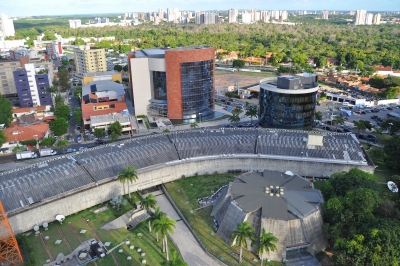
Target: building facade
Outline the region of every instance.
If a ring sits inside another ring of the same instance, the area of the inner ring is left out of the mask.
[[[237,22],[238,14],[238,10],[236,9],[229,9],[228,14],[228,23],[235,23]]]
[[[14,36],[15,34],[13,20],[8,17],[7,15],[3,14],[1,14],[0,21],[0,39],[4,39],[9,36]]]
[[[35,64],[25,64],[25,67],[18,69],[13,72],[14,76],[14,80],[16,87],[18,95],[19,101],[21,107],[29,107],[45,105],[52,105],[52,99],[51,94],[46,92],[46,88],[50,87],[49,74],[35,74]]]
[[[322,19],[324,19],[328,20],[328,18],[329,12],[327,10],[323,10],[325,11],[322,11]]]
[[[69,24],[70,28],[77,28],[81,27],[81,20],[77,19],[78,20],[69,20]]]
[[[1,60],[0,63],[0,92],[3,96],[7,97],[10,96],[16,96],[17,92],[16,86],[14,80],[14,76],[13,72],[22,66],[20,61],[11,61]]]
[[[46,45],[46,51],[49,56],[54,59],[63,55],[63,52],[62,43],[58,41],[52,41],[51,43]]]
[[[82,77],[83,73],[106,72],[107,70],[106,56],[105,49],[92,48],[87,45],[74,49],[75,56],[76,72],[78,75]]]
[[[356,15],[355,21],[355,25],[364,25],[366,21],[367,14],[366,10],[357,10]]]
[[[147,114],[157,116],[165,116],[172,120],[189,120],[214,114],[214,93],[215,49],[211,47],[206,47],[198,46],[196,47],[184,47],[173,49],[149,49],[135,52],[131,57],[128,62],[131,80],[131,92],[136,114],[140,115]]]
[[[260,107],[259,112],[259,125],[263,127],[289,129],[304,129],[309,130],[313,128],[315,115],[316,97],[318,89],[318,77],[314,74],[305,73],[294,76],[282,76],[275,78],[270,78],[260,81],[260,92],[259,103]]]

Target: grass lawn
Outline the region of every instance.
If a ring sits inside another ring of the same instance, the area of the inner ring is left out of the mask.
[[[209,196],[220,187],[234,180],[235,176],[234,174],[219,174],[215,175],[209,175],[189,177],[172,182],[165,185],[169,193],[202,242],[211,254],[220,259],[227,265],[238,265],[238,257],[232,256],[231,251],[239,253],[239,247],[232,247],[220,238],[212,229],[213,223],[213,217],[210,216],[212,208],[212,206],[198,210],[197,210],[190,214],[190,210],[194,210],[199,207],[195,200],[201,197]],[[260,265],[260,262],[254,262],[253,259],[258,257],[253,254],[245,250],[243,251],[244,257],[241,265]],[[271,262],[267,265],[282,265],[278,262]]]
[[[121,266],[140,265],[161,265],[165,260],[165,255],[162,251],[162,242],[156,242],[155,233],[149,233],[147,225],[147,221],[142,222],[138,227],[131,231],[128,231],[124,228],[109,231],[100,229],[101,226],[108,222],[113,220],[123,213],[129,210],[133,207],[130,203],[126,204],[120,214],[108,203],[96,206],[67,217],[62,225],[57,221],[49,224],[49,230],[45,231],[41,228],[41,233],[45,236],[49,236],[49,240],[45,240],[54,260],[60,252],[66,255],[70,253],[66,243],[62,238],[57,229],[59,227],[73,250],[80,244],[79,240],[71,228],[68,223],[72,224],[82,241],[85,241],[95,237],[83,217],[89,220],[91,225],[104,244],[106,242],[112,242],[108,249],[112,248],[125,240],[130,240],[129,245],[123,244],[112,252]],[[36,265],[40,266],[46,263],[49,258],[39,236],[35,236],[32,232],[28,237],[30,243],[36,256]],[[116,264],[110,255],[104,258],[96,261],[99,266],[112,266]],[[141,257],[139,252],[137,252],[137,248],[141,248],[141,252],[145,253],[146,264],[141,264]],[[169,238],[168,245],[170,253],[177,248]],[[103,212],[96,214],[92,211],[107,206],[109,209]],[[57,246],[54,242],[59,239],[64,241]],[[83,234],[78,233],[83,229],[87,231]],[[132,261],[127,260],[128,255],[132,257]],[[130,245],[134,245],[134,250],[129,249]],[[142,237],[137,236],[138,232],[142,234]],[[122,253],[117,252],[119,249],[123,249]],[[136,193],[134,200],[138,200]],[[94,266],[94,262],[87,265]]]

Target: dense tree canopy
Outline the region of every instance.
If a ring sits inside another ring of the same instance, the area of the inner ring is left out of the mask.
[[[10,102],[0,94],[0,111],[1,109],[0,116],[0,124],[5,124],[5,127],[8,127],[12,120],[12,107]]]
[[[50,129],[53,131],[55,136],[61,136],[67,133],[67,130],[69,126],[66,119],[62,117],[58,117],[54,119],[54,120],[50,125]]]

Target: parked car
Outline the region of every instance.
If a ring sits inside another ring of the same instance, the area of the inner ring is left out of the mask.
[[[99,140],[99,139],[95,141],[95,144],[98,145],[103,145],[104,143],[104,141],[103,140]]]
[[[72,148],[68,148],[66,151],[69,153],[72,152],[76,152],[76,149]]]
[[[84,150],[88,149],[86,148],[88,147],[79,147],[78,151],[79,149],[79,151]]]

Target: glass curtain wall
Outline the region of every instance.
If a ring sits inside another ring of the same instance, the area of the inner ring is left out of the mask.
[[[194,118],[200,116],[206,116],[213,113],[213,78],[214,68],[213,60],[205,60],[207,61],[202,61],[181,63],[182,100],[183,108],[183,119]]]
[[[316,96],[316,92],[304,94],[283,94],[261,89],[260,94],[260,118],[259,122],[260,126],[265,127],[289,129],[300,129],[311,130],[313,127],[315,114]]]

